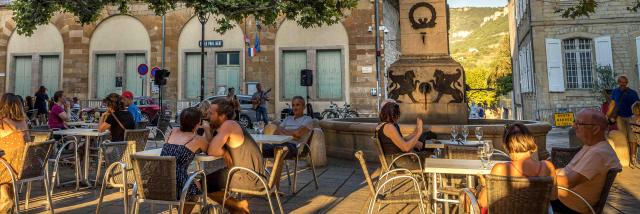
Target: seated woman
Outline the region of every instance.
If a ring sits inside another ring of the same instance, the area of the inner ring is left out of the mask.
[[[413,133],[405,137],[401,136],[400,128],[398,124],[398,120],[400,116],[400,111],[399,106],[394,100],[385,100],[379,114],[381,123],[376,128],[375,137],[376,135],[388,164],[392,161],[394,157],[401,154],[418,150],[423,149],[423,143],[419,141],[419,139],[423,131],[423,121],[419,118],[416,119],[416,128]],[[396,162],[396,167],[411,169],[419,169],[418,160],[413,160],[410,158],[402,158]]]
[[[103,113],[99,121],[98,131],[103,132],[109,129],[111,136],[111,141],[124,141],[124,133],[126,129],[134,129],[136,124],[133,117],[129,111],[125,108],[121,95],[114,93],[110,93],[103,101],[107,107],[107,112]]]
[[[167,141],[163,146],[161,153],[161,156],[172,156],[176,157],[176,171],[177,181],[176,186],[178,190],[181,190],[188,178],[188,168],[190,164],[194,159],[196,154],[207,150],[208,146],[207,140],[202,136],[196,134],[196,130],[200,127],[202,114],[196,107],[191,107],[182,111],[179,118],[180,128],[174,128],[171,132]],[[195,183],[191,185],[187,194],[189,201],[195,201],[193,197],[199,192],[195,184]],[[194,206],[195,205],[185,205],[184,213],[190,213]]]
[[[491,174],[494,175],[520,177],[530,177],[551,176],[555,184],[555,168],[550,161],[540,161],[532,159],[532,154],[537,151],[537,146],[533,137],[529,130],[522,123],[517,123],[512,125],[505,131],[504,139],[505,145],[511,159],[511,161],[506,163],[496,163],[492,169]],[[478,202],[482,210],[482,213],[487,213],[488,204],[487,197],[487,189],[483,187],[478,196]],[[557,196],[556,188],[553,189],[551,200],[555,200]],[[482,186],[486,186],[483,177],[480,177],[480,182]]]
[[[5,93],[0,99],[0,150],[3,150],[4,154],[1,158],[9,163],[13,169],[18,170],[22,168],[23,161],[23,154],[26,144],[29,140],[29,134],[24,132],[29,129],[28,128],[26,121],[27,120],[23,105],[18,96],[11,93]],[[0,166],[0,213],[9,213],[13,207],[14,201],[11,175],[4,166]]]

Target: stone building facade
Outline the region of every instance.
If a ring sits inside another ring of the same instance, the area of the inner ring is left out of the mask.
[[[314,70],[314,86],[309,88],[309,94],[317,112],[329,106],[329,102],[350,103],[363,115],[376,113],[376,98],[371,96],[370,91],[376,87],[374,33],[367,28],[373,25],[374,5],[372,1],[360,0],[357,7],[349,11],[341,23],[317,28],[305,29],[293,22],[282,19],[272,26],[259,26],[250,17],[222,35],[213,30],[217,25],[213,16],[205,25],[205,40],[222,40],[222,47],[206,48],[205,72],[206,84],[205,95],[209,96],[227,87],[235,87],[240,94],[248,94],[255,90],[255,84],[259,82],[266,88],[272,88],[269,112],[279,112],[294,95],[306,96],[306,88],[299,86],[300,70],[306,68]],[[150,78],[142,79],[134,72],[140,63],[161,67],[162,57],[162,17],[154,14],[146,4],[135,3],[128,14],[120,14],[116,8],[108,8],[103,11],[100,20],[88,25],[80,25],[72,15],[64,13],[56,14],[48,24],[40,26],[30,38],[16,33],[11,11],[6,7],[0,7],[0,69],[0,92],[14,92],[24,96],[33,94],[40,85],[48,86],[50,96],[54,90],[64,90],[68,95],[84,99],[100,99],[106,94],[130,89],[137,95],[158,96]],[[165,25],[165,68],[172,72],[164,91],[167,99],[176,106],[181,101],[196,100],[200,93],[200,42],[201,25],[191,9],[179,8],[167,13]],[[257,34],[261,50],[253,57],[248,56],[247,48],[254,47]]]
[[[600,66],[610,66],[616,75],[625,75],[629,77],[631,87],[637,90],[640,85],[639,59],[640,51],[640,13],[630,11],[626,8],[634,4],[635,0],[600,1],[595,13],[589,16],[574,19],[564,18],[554,11],[559,8],[565,8],[577,3],[573,1],[563,1],[559,0],[545,1],[515,0],[508,5],[515,11],[513,20],[510,24],[514,80],[514,113],[517,119],[534,119],[550,121],[554,112],[569,111],[584,107],[599,107],[601,94],[592,90],[597,77],[595,69]]]

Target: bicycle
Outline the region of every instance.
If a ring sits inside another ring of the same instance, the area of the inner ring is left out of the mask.
[[[320,116],[324,119],[333,119],[340,118],[338,119],[346,118],[350,118],[359,117],[359,115],[356,110],[352,110],[350,104],[345,103],[342,107],[337,107],[339,106],[331,101],[330,104],[329,108],[324,110]]]

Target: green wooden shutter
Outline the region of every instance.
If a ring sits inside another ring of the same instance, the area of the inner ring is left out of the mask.
[[[20,95],[24,97],[28,96],[32,96],[31,90],[32,86],[31,82],[32,78],[32,56],[18,56],[14,58],[15,62],[15,72],[16,76],[15,77],[15,94]]]
[[[187,99],[192,99],[199,98],[200,94],[201,66],[201,58],[200,53],[187,53],[186,56],[186,87],[185,85],[186,92],[185,94]]]
[[[224,65],[226,66],[217,66],[216,69],[216,90],[218,86],[224,85],[227,89],[232,87],[236,89],[236,91],[239,91],[239,87],[240,83],[239,84],[240,74],[240,66],[228,66]]]
[[[307,91],[307,87],[300,86],[300,71],[307,68],[307,58],[306,51],[287,51],[283,53],[282,84],[284,90],[283,94],[284,98],[289,99],[295,96],[306,96]]]
[[[100,99],[106,97],[108,94],[116,92],[116,55],[111,54],[109,55],[97,55],[96,66],[97,64],[97,88],[96,97]]]
[[[143,81],[137,71],[138,66],[146,62],[145,54],[134,54],[130,55],[125,55],[125,66],[124,71],[126,78],[126,85],[125,90],[128,90],[132,92],[137,96],[142,96]]]
[[[60,73],[60,62],[58,56],[41,56],[41,67],[42,79],[42,83],[50,92],[54,92],[59,90]]]
[[[343,91],[342,85],[343,79],[343,69],[340,50],[332,50],[324,51],[317,51],[317,76],[318,94],[318,98],[323,99],[341,99]]]

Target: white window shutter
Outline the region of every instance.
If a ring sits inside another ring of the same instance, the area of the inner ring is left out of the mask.
[[[596,57],[596,63],[598,67],[601,66],[609,66],[613,71],[613,62],[612,55],[611,40],[610,36],[601,36],[603,37],[598,37],[594,39],[595,43]]]
[[[557,39],[552,39],[548,38],[545,40],[546,44],[547,64],[547,69],[549,89],[550,92],[564,92],[565,90],[564,80],[563,63],[561,44],[561,40]]]
[[[639,78],[640,80],[640,36],[639,36],[637,37],[636,38],[636,49],[637,53],[636,57],[637,55],[636,67],[638,72]]]

